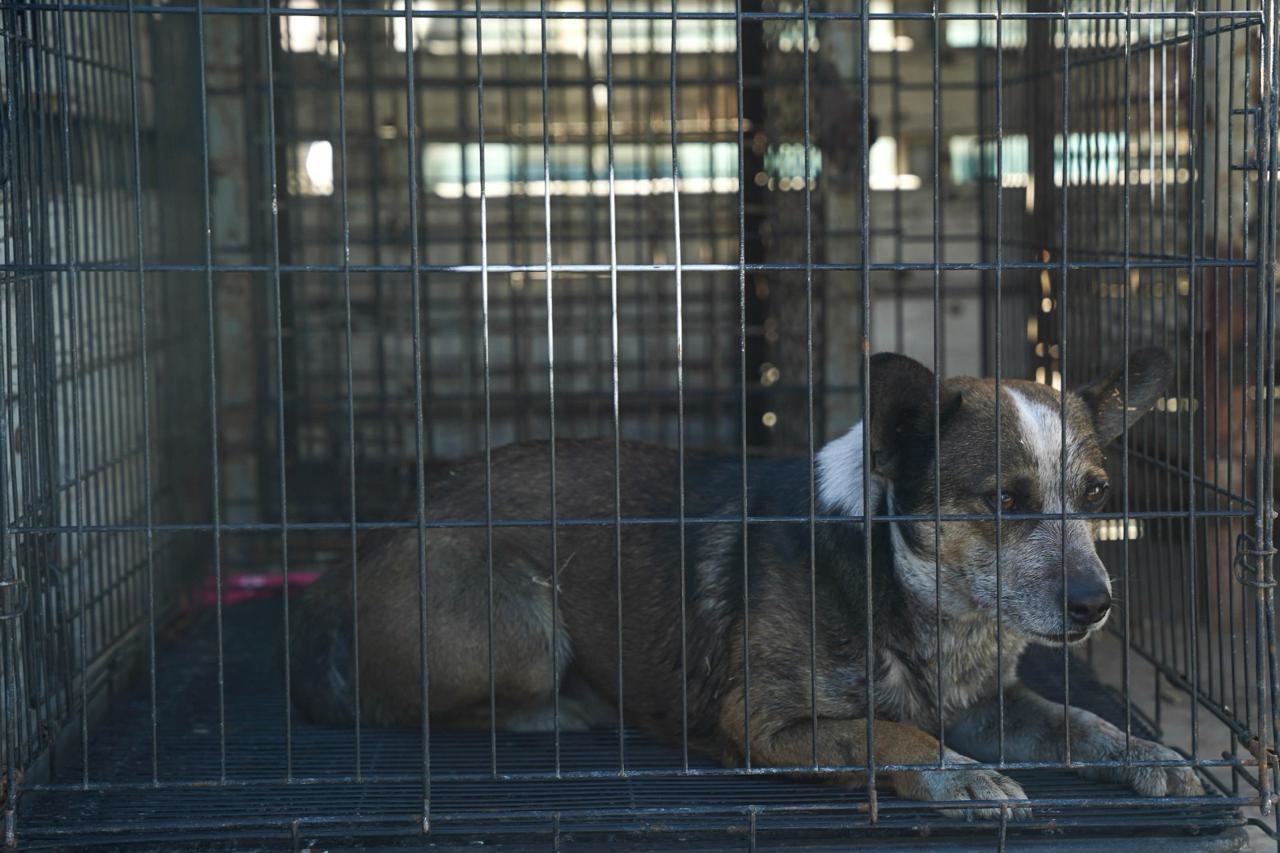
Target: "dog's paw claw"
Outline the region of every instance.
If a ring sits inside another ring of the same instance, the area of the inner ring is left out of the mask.
[[[998,772],[984,769],[923,771],[914,774],[912,790],[899,793],[915,799],[938,801],[992,801],[1007,803],[1005,807],[981,807],[969,809],[952,808],[943,810],[943,814],[955,818],[971,819],[976,818],[999,820],[1006,809],[1010,819],[1021,820],[1031,818],[1031,812],[1028,799],[1022,787],[1014,780]]]
[[[1135,769],[1129,783],[1138,794],[1150,797],[1179,796],[1203,796],[1205,792],[1202,784],[1195,771],[1187,767],[1144,767]]]
[[[1151,797],[1180,796],[1203,796],[1205,791],[1201,780],[1193,768],[1185,766],[1144,766],[1131,768],[1118,768],[1109,776],[1112,780],[1128,785],[1139,795]],[[1134,761],[1186,761],[1185,757],[1171,749],[1155,742],[1139,739],[1132,739],[1129,754]],[[1114,758],[1123,759],[1125,753],[1121,752]]]

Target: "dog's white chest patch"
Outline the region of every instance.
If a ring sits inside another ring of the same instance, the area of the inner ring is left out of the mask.
[[[937,726],[939,705],[950,719],[998,689],[996,626],[987,620],[976,618],[944,624],[940,644],[936,637],[922,637],[914,665],[893,652],[886,650],[879,654],[878,680],[875,686],[877,712],[891,714],[892,718],[930,730]],[[1023,649],[1023,642],[1006,632],[1003,639],[1003,656],[1006,663],[1017,659]],[[939,680],[939,654],[943,663]]]

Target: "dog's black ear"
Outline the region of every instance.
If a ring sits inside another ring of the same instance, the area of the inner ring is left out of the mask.
[[[935,381],[933,372],[913,359],[895,353],[879,353],[870,358],[870,417],[868,430],[873,470],[880,475],[894,481],[917,472],[933,458]],[[939,409],[939,423],[944,423],[959,407],[961,399],[959,392],[940,385],[937,389]]]
[[[1168,352],[1161,347],[1146,347],[1131,352],[1127,364],[1121,364],[1102,377],[1075,391],[1092,410],[1095,429],[1104,446],[1121,435],[1148,411],[1165,391],[1173,374],[1173,362]],[[1125,398],[1125,379],[1127,373],[1127,406]]]

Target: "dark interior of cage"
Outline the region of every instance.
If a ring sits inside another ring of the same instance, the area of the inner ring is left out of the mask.
[[[1125,18],[1112,3],[1072,3],[1080,19],[1023,18],[929,17],[930,4],[832,4],[691,2],[669,3],[596,3],[547,19],[536,4],[500,4],[478,25],[474,10],[425,3],[396,14],[335,14],[340,4],[326,0],[150,13],[5,9],[4,214],[14,261],[5,270],[5,569],[24,582],[23,606],[3,626],[5,759],[21,837],[57,844],[185,832],[217,840],[265,833],[493,835],[733,832],[763,839],[860,832],[933,841],[997,829],[894,798],[760,773],[736,773],[634,729],[547,733],[318,727],[302,720],[287,698],[288,606],[319,571],[348,571],[358,527],[413,523],[416,486],[484,447],[552,437],[608,437],[754,457],[809,454],[860,419],[866,352],[901,351],[948,375],[997,375],[1070,388],[1099,375],[1141,344],[1163,344],[1174,356],[1177,377],[1154,411],[1106,454],[1117,497],[1096,532],[1121,616],[1082,650],[1031,647],[1020,673],[1039,693],[1092,710],[1136,736],[1160,737],[1200,761],[1211,794],[1202,805],[1168,808],[1062,770],[1012,771],[1036,804],[1033,819],[997,831],[1231,839],[1259,777],[1246,746],[1269,719],[1274,682],[1250,554],[1264,481],[1265,285],[1260,281],[1259,14]]]

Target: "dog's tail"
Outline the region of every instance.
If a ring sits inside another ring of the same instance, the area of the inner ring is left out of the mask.
[[[354,674],[354,657],[350,614],[329,606],[327,576],[323,576],[299,600],[290,618],[290,684],[292,702],[306,721],[318,724],[346,726],[353,725],[356,717]]]

